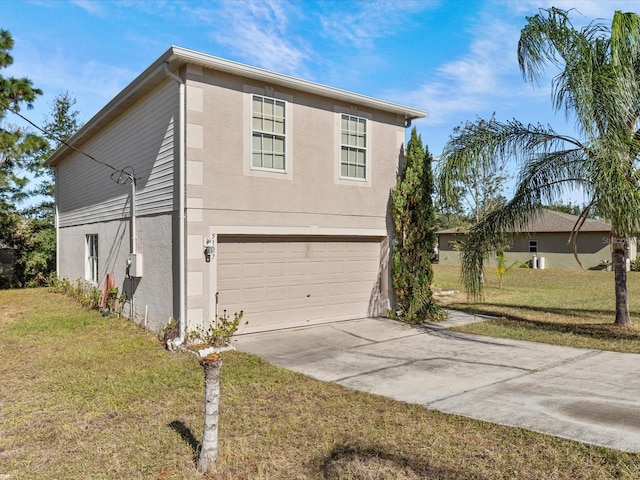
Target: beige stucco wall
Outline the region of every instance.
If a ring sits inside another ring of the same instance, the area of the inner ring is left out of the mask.
[[[188,323],[194,325],[207,325],[214,307],[217,269],[215,256],[211,263],[204,262],[203,240],[220,234],[287,235],[375,236],[383,239],[388,233],[387,215],[389,194],[394,185],[405,136],[404,119],[389,113],[361,109],[310,94],[277,88],[221,73],[190,67],[187,71],[187,264]],[[250,100],[253,93],[285,100],[287,104],[287,173],[262,172],[250,169],[251,126],[250,121]],[[338,178],[340,140],[339,135],[340,112],[368,118],[368,161],[369,173],[366,181],[350,181]],[[388,287],[387,251],[381,253],[383,284]]]

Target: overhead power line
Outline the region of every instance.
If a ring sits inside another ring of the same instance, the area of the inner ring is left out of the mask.
[[[43,133],[48,137],[66,146],[76,152],[84,156],[97,163],[113,170],[111,177],[116,183],[121,184],[121,181],[114,179],[114,175],[118,172],[120,175],[119,179],[123,174],[131,180],[135,178],[132,173],[125,171],[126,168],[133,170],[131,167],[125,167],[125,169],[118,169],[107,163],[97,159],[91,155],[75,147],[60,137],[41,127],[23,115],[17,110],[0,102],[0,106],[16,115]]]

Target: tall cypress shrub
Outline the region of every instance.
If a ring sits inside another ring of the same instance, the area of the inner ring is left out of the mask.
[[[393,246],[391,264],[392,282],[396,297],[397,306],[406,322],[418,323],[427,319],[439,319],[443,317],[443,311],[433,302],[431,287],[433,276],[432,259],[436,242],[435,228],[436,216],[433,203],[434,181],[431,165],[432,157],[423,146],[421,138],[414,126],[405,153],[405,164],[398,177],[396,186],[391,195],[391,213],[395,228],[395,242]]]

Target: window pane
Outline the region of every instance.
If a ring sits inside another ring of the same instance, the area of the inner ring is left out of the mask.
[[[364,166],[358,166],[357,168],[357,172],[356,174],[357,178],[365,179],[366,177],[366,173],[365,168],[367,168],[363,165]]]
[[[351,165],[355,165],[356,163],[356,151],[352,149],[350,149],[349,152],[349,164]]]
[[[273,155],[271,154],[266,154],[266,152],[263,156],[263,167],[268,168],[273,168]]]
[[[284,163],[284,155],[277,155],[275,156],[274,157],[274,168],[278,169],[282,169],[281,170],[285,168]]]
[[[274,133],[275,133],[283,135],[285,133],[284,128],[285,128],[284,121],[282,120],[277,120],[274,125]]]
[[[274,142],[273,149],[274,153],[283,154],[284,154],[284,139],[279,137],[275,137],[277,138],[274,138]]]
[[[260,97],[258,97],[254,96],[253,99],[252,106],[254,114],[256,114],[260,115],[262,112],[262,101]]]
[[[252,157],[252,165],[255,167],[262,167],[262,157],[260,153],[254,153]]]
[[[273,152],[273,138],[269,136],[264,136],[263,139],[263,152]]]
[[[286,117],[285,116],[285,106],[284,102],[277,102],[275,106],[274,113],[277,117],[282,118]]]
[[[273,102],[274,101],[265,99],[264,102],[264,109],[263,111],[265,116],[273,116]]]
[[[345,177],[348,176],[348,169],[347,165],[343,163],[342,165],[341,163],[341,176]]]
[[[254,152],[258,152],[262,150],[262,137],[259,135],[254,134],[253,137],[253,150]]]

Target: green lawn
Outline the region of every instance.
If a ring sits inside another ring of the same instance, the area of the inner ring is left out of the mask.
[[[640,272],[628,272],[628,293],[631,314],[634,324],[632,328],[620,328],[613,325],[615,313],[613,272],[548,269],[544,270],[512,268],[505,274],[500,288],[494,267],[487,267],[485,271],[486,286],[483,303],[468,303],[460,278],[460,266],[434,265],[434,288],[439,289],[454,289],[461,293],[453,295],[437,296],[438,302],[448,308],[485,313],[499,317],[494,321],[470,325],[455,330],[493,336],[596,349],[640,353]]]
[[[0,479],[203,479],[196,471],[194,460],[203,425],[203,373],[193,356],[166,352],[157,340],[127,320],[103,317],[87,311],[62,296],[41,289],[0,291],[0,361],[3,367],[0,394]],[[640,478],[640,456],[449,415],[324,383],[275,367],[251,355],[230,352],[223,357],[219,467],[215,479],[571,479]]]

